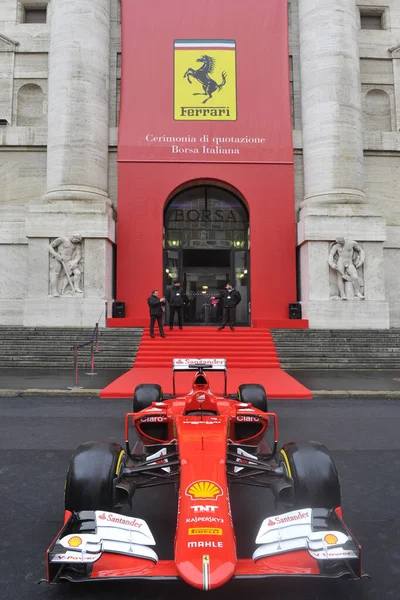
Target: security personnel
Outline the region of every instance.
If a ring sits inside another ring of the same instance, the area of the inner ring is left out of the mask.
[[[211,300],[216,298],[218,299],[222,299],[224,304],[223,313],[223,317],[222,322],[218,330],[224,329],[228,321],[231,330],[233,331],[234,329],[236,314],[236,306],[240,303],[241,299],[241,295],[239,291],[235,290],[229,281],[226,285],[226,291],[221,292],[219,295],[211,297]]]
[[[155,321],[157,321],[161,337],[165,338],[162,320],[164,311],[165,303],[165,298],[159,298],[158,295],[159,294],[157,290],[153,290],[151,295],[148,299],[148,303],[150,311],[150,337],[153,338],[155,337],[154,332],[154,327]]]
[[[183,292],[179,280],[175,280],[172,286],[167,293],[167,298],[169,306],[169,326],[171,331],[173,329],[175,312],[178,314],[178,319],[179,329],[183,329],[183,309],[184,301]]]

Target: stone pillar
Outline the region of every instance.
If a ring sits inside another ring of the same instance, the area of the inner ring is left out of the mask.
[[[298,243],[300,247],[301,299],[304,315],[309,321],[311,327],[328,328],[389,328],[388,304],[385,300],[383,269],[383,243],[386,238],[385,224],[380,214],[369,207],[364,191],[363,134],[359,53],[357,36],[358,26],[356,0],[299,0],[299,12],[304,174],[304,199],[301,206],[298,228]],[[330,243],[341,236],[364,245],[366,254],[363,276],[365,300],[355,297],[348,301],[332,301],[332,275],[328,263]]]
[[[356,0],[299,0],[299,10],[301,78],[301,90],[305,194],[303,205],[316,202],[355,203],[364,202],[363,143],[360,67],[357,37]]]
[[[112,245],[115,240],[115,226],[112,208],[108,193],[110,39],[110,0],[51,0],[50,29],[48,119],[47,175],[47,190],[40,202],[32,202],[27,223],[27,236],[34,261],[30,263],[28,283],[29,296],[25,304],[24,325],[94,325],[111,294]],[[83,294],[60,296],[49,296],[49,239],[69,236],[79,233],[83,239]]]
[[[389,49],[392,55],[393,63],[394,83],[396,106],[396,131],[400,131],[400,44],[396,45],[396,46]]]
[[[108,184],[109,91],[110,35],[110,0],[52,0],[51,33],[49,63],[48,134],[47,175],[47,189],[46,200],[83,199],[95,200],[108,198],[107,188]]]

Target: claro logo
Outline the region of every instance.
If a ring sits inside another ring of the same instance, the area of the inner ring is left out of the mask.
[[[158,422],[160,423],[168,421],[166,420],[168,419],[164,416],[148,416],[146,417],[141,417],[140,420],[141,423],[151,423]]]

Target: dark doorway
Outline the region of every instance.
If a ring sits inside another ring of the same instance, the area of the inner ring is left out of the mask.
[[[192,267],[221,267],[230,268],[231,260],[231,250],[191,250],[183,249],[183,268]]]
[[[249,325],[250,308],[249,217],[247,209],[243,203],[235,194],[217,186],[202,186],[193,187],[179,193],[169,202],[164,215],[165,239],[164,237],[165,292],[175,279],[179,278],[182,284],[185,302],[184,311],[184,321],[188,324],[207,325],[218,324],[222,317],[222,303],[211,300],[212,295],[216,295],[224,289],[227,281],[231,281],[235,288],[241,292],[242,300],[237,309],[237,324]]]

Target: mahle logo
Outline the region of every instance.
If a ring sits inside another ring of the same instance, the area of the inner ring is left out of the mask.
[[[174,45],[174,120],[203,121],[228,121],[237,119],[236,76],[236,42],[232,40],[175,40]]]

